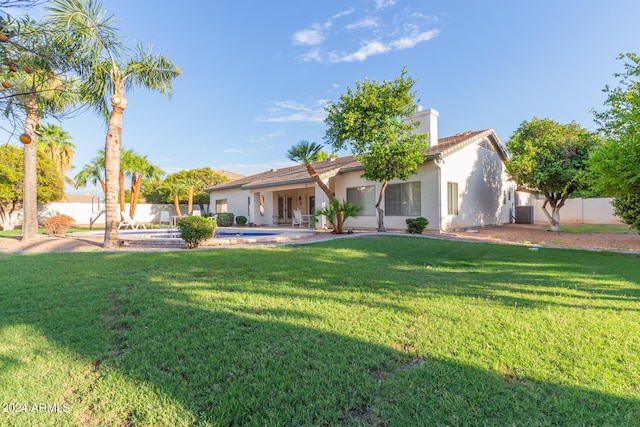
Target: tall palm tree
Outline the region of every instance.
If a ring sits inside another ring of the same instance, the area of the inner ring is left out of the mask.
[[[152,54],[151,49],[145,49],[140,46],[131,54],[122,44],[123,38],[113,26],[115,19],[114,15],[107,16],[104,7],[93,0],[53,0],[45,9],[46,16],[57,26],[64,30],[70,31],[75,40],[79,43],[78,52],[84,59],[84,65],[77,70],[82,80],[84,100],[94,109],[107,119],[108,127],[105,141],[106,215],[105,236],[103,246],[109,248],[117,246],[117,228],[120,217],[118,210],[118,188],[123,114],[128,103],[124,92],[135,87],[142,87],[157,91],[170,96],[172,89],[172,80],[182,73],[180,69],[164,55]]]
[[[106,185],[104,177],[104,150],[100,150],[98,156],[91,160],[90,163],[86,164],[81,171],[74,176],[75,188],[85,187],[89,182],[94,186],[100,183],[103,193],[106,194]]]
[[[27,241],[35,238],[38,234],[37,207],[37,130],[42,119],[47,116],[61,113],[76,100],[73,91],[69,89],[72,83],[63,77],[64,72],[65,58],[69,52],[67,44],[60,42],[61,39],[50,37],[50,28],[24,17],[16,28],[17,32],[9,50],[3,50],[3,61],[9,64],[11,82],[8,94],[2,98],[8,100],[3,107],[5,115],[15,118],[16,110],[22,110],[24,114],[24,134],[26,135],[24,148],[23,213],[22,240]]]
[[[291,147],[287,153],[287,157],[292,161],[301,163],[305,165],[309,174],[316,184],[321,188],[328,198],[330,206],[332,204],[335,198],[334,194],[318,175],[312,165],[312,164],[318,157],[322,150],[323,146],[314,142],[310,142],[303,140]],[[342,226],[343,222],[342,217],[342,212],[338,209],[336,212],[336,226],[334,231],[339,234],[342,233]]]
[[[73,157],[75,153],[75,146],[71,141],[70,134],[57,125],[49,123],[42,127],[39,132],[39,141],[43,151],[51,160],[67,183],[73,184],[73,180],[65,176],[72,168]]]

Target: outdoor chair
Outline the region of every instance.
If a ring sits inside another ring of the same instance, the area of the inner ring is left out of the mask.
[[[296,227],[294,226],[297,225],[301,227],[306,223],[307,227],[309,224],[309,220],[303,217],[302,213],[299,209],[295,209],[293,212],[292,227]]]
[[[146,230],[146,226],[142,223],[137,222],[133,220],[127,212],[121,212],[121,217],[124,219],[119,223],[118,230],[125,228],[123,229],[125,229],[129,227],[132,229],[137,229],[141,227]]]
[[[162,227],[162,224],[165,223],[170,227],[171,225],[170,211],[161,211],[160,213],[159,222],[159,226]]]

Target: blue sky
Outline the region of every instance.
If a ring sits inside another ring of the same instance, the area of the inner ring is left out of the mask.
[[[522,121],[544,116],[561,122],[575,122],[594,130],[592,109],[602,109],[604,84],[617,84],[613,74],[623,70],[619,52],[640,52],[640,3],[636,0],[611,0],[606,2],[586,0],[541,1],[485,0],[464,1],[392,0],[296,0],[250,1],[194,0],[186,2],[171,0],[102,0],[106,10],[118,18],[117,24],[131,46],[141,42],[170,57],[184,72],[176,81],[172,100],[142,89],[128,94],[129,106],[124,114],[123,147],[134,149],[168,172],[205,166],[247,174],[292,164],[285,158],[288,148],[303,139],[322,143],[325,131],[323,107],[328,99],[334,101],[351,86],[367,78],[381,81],[396,78],[404,67],[417,82],[415,89],[420,105],[440,111],[439,132],[441,137],[466,131],[493,128],[504,144]],[[70,132],[77,149],[74,163],[77,171],[104,146],[105,126],[90,111],[60,124]]]

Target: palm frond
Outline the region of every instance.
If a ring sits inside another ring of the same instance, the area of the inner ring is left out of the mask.
[[[171,61],[165,56],[161,54],[153,54],[151,46],[145,48],[140,45],[138,45],[134,55],[124,68],[122,73],[125,77],[125,88],[130,89],[134,87],[143,87],[160,92],[165,95],[171,96],[171,92],[173,88],[172,80],[182,74],[182,71]]]

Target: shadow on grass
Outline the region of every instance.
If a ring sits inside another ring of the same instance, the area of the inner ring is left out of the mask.
[[[78,356],[92,365],[90,386],[71,388],[65,396],[74,406],[68,424],[163,425],[171,424],[254,425],[552,425],[556,424],[633,425],[640,417],[640,401],[598,391],[534,380],[507,372],[496,372],[422,353],[396,350],[330,327],[333,321],[321,307],[339,305],[395,311],[408,311],[393,295],[420,294],[492,297],[492,280],[513,274],[511,283],[535,286],[544,290],[548,277],[538,279],[518,265],[505,272],[510,251],[490,254],[486,246],[474,262],[465,251],[456,254],[456,243],[425,242],[413,247],[413,253],[398,253],[407,243],[385,238],[383,250],[355,240],[334,244],[335,250],[325,251],[332,244],[278,250],[278,256],[268,250],[150,254],[55,254],[0,258],[0,267],[5,270],[5,294],[0,300],[0,332],[15,325],[30,324],[58,347]],[[532,261],[534,266],[554,262],[560,270],[583,271],[581,264],[551,254],[543,260]],[[117,395],[128,387],[139,387],[140,393],[157,393],[164,407],[156,407],[156,400]],[[9,380],[17,365],[12,356],[0,355],[0,379]],[[626,292],[609,294],[606,286],[596,280],[592,294],[625,299]],[[363,251],[371,251],[376,263],[359,263]],[[312,263],[325,263],[326,271],[314,277]],[[380,296],[380,301],[354,297],[360,291]],[[630,286],[628,299],[637,304],[639,289]],[[6,389],[0,393],[4,402],[18,397]],[[495,273],[478,267],[492,261]],[[533,305],[537,304],[534,297],[517,297]],[[620,271],[616,280],[628,280],[627,272]],[[506,296],[501,303],[512,304],[517,298]],[[604,277],[618,275],[615,265]],[[486,284],[482,286],[466,286],[471,282]],[[16,425],[27,418],[14,417]],[[44,422],[54,424],[55,416]],[[425,270],[416,276],[417,267]],[[312,310],[305,304],[314,301]]]

